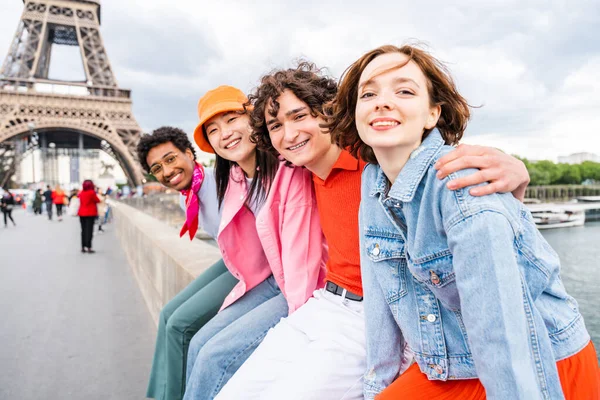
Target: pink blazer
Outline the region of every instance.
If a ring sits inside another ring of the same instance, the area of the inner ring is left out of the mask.
[[[221,310],[233,303],[272,274],[287,300],[290,314],[304,304],[312,295],[313,291],[324,286],[325,266],[327,259],[327,246],[321,228],[315,197],[311,173],[304,168],[288,167],[281,162],[267,198],[256,216],[244,205],[247,193],[247,186],[243,171],[237,166],[232,168],[227,191],[223,202],[221,220],[217,241],[225,263],[230,271],[239,281],[223,303]]]

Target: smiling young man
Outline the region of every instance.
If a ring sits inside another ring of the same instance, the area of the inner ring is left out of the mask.
[[[362,399],[362,377],[366,370],[365,327],[363,312],[358,219],[362,170],[366,163],[332,142],[331,137],[323,128],[325,121],[319,116],[324,114],[324,105],[336,98],[337,86],[333,79],[324,75],[311,63],[301,63],[297,68],[277,71],[263,77],[260,85],[250,97],[254,109],[251,115],[255,138],[260,148],[277,152],[294,165],[304,166],[312,172],[322,229],[329,246],[329,256],[325,288],[314,292],[313,297],[292,315],[284,319],[269,332],[259,347],[222,390],[216,399],[251,399],[272,400],[285,398],[294,400],[323,399]],[[488,181],[489,185],[472,189],[472,195],[482,195],[498,191],[515,191],[515,195],[521,197],[529,180],[526,169],[521,162],[494,149],[470,146],[463,146],[441,160],[439,174],[440,179],[457,170],[471,167],[480,168],[480,172],[450,183],[449,188],[454,189]]]
[[[238,282],[221,260],[209,268],[165,305],[160,315],[153,363],[146,397],[169,400],[182,399],[185,391],[186,363],[189,344],[195,333],[217,314],[226,296]],[[185,193],[192,191],[197,168],[195,151],[186,133],[179,129],[170,127],[162,127],[142,137],[137,148],[140,162],[143,168],[154,175],[159,182],[166,187]],[[198,202],[186,202],[186,197],[182,195],[181,202],[188,216],[185,227],[190,228],[190,239],[194,238],[193,227],[199,223],[210,236],[216,237],[220,221],[219,216],[204,211],[215,207],[206,207],[199,209],[198,203],[217,206],[217,197],[215,191],[207,189],[216,186],[213,182],[201,186],[197,193],[188,193],[198,196]],[[216,178],[208,167],[204,172],[204,183]]]

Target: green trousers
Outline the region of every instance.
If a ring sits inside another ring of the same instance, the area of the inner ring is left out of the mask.
[[[190,341],[196,332],[206,324],[219,310],[226,296],[238,282],[229,272],[222,260],[213,265],[173,298],[163,309],[160,314],[156,343],[151,373],[146,396],[161,400],[177,400],[182,399],[185,391],[186,361]]]

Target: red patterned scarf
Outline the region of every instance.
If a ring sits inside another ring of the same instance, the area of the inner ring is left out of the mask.
[[[190,241],[194,238],[199,225],[199,204],[198,191],[199,191],[205,176],[204,168],[201,164],[196,163],[193,174],[191,186],[190,190],[182,190],[181,192],[186,198],[185,204],[186,206],[186,220],[180,232],[180,237],[186,234],[184,233],[189,232]]]

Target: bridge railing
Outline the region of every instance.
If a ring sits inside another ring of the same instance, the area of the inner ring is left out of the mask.
[[[531,199],[537,199],[543,202],[550,202],[567,201],[577,197],[588,196],[600,196],[600,185],[549,185],[547,186],[531,186],[527,188],[525,197]]]

